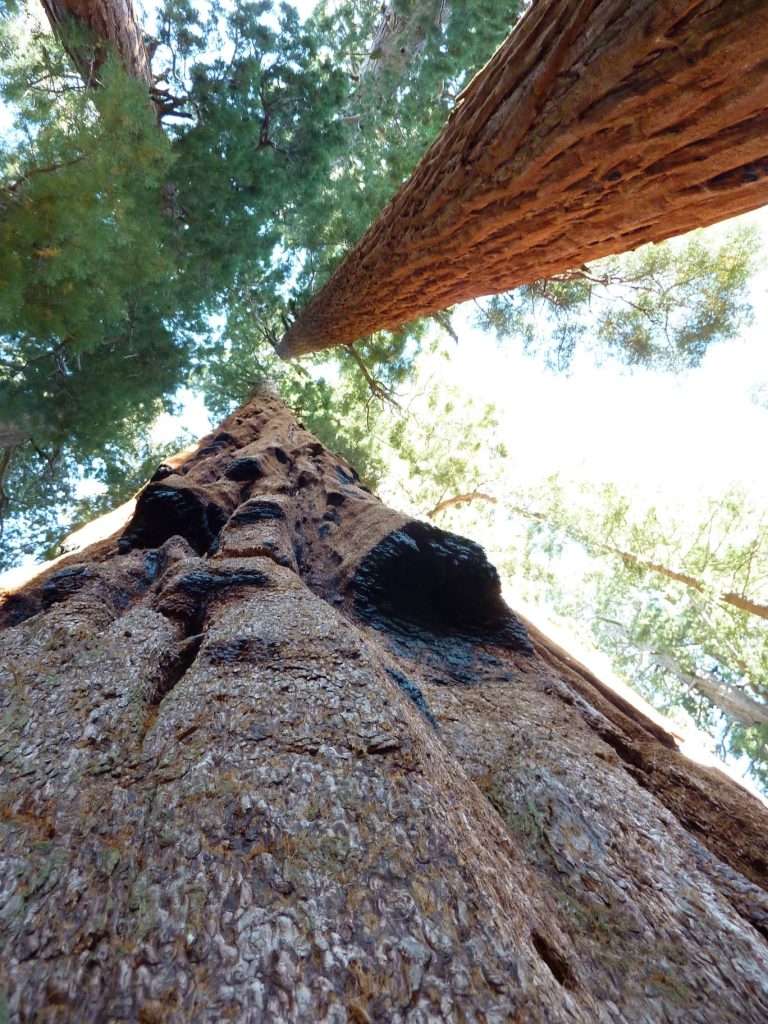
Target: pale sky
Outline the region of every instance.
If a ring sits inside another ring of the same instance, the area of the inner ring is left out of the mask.
[[[590,480],[609,479],[629,487],[641,482],[649,491],[684,496],[692,491],[724,491],[729,483],[742,482],[752,490],[768,496],[768,483],[763,454],[768,446],[768,411],[750,400],[752,387],[768,380],[768,270],[754,278],[751,295],[756,321],[742,338],[711,347],[700,368],[675,376],[639,369],[631,371],[610,362],[597,368],[588,352],[576,359],[571,376],[551,374],[541,362],[523,355],[518,344],[499,345],[470,326],[464,327],[448,372],[451,379],[469,392],[495,402],[503,417],[502,435],[515,449],[514,469],[541,477],[556,471]],[[768,208],[739,219],[739,223],[754,223],[760,228],[768,251]],[[467,303],[468,318],[473,308]]]

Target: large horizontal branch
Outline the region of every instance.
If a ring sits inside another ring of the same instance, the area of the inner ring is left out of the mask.
[[[439,502],[429,511],[426,514],[427,518],[432,519],[442,512],[452,507],[477,500],[482,500],[492,504],[496,504],[498,499],[483,492],[477,491],[472,491],[450,497]]]
[[[476,296],[504,291],[594,260],[742,213],[768,202],[768,6],[764,0],[537,0],[492,60],[463,93],[445,128],[407,181],[338,270],[285,335],[279,352],[288,357],[343,344]]]

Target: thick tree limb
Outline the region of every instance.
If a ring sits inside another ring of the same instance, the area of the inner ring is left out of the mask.
[[[14,448],[19,447],[28,442],[31,438],[30,433],[26,430],[12,424],[4,424],[0,423],[0,448]]]
[[[757,603],[741,595],[731,592],[721,594],[720,600],[724,603],[732,606],[748,613],[762,618],[768,620],[768,607]]]
[[[661,667],[673,673],[681,682],[700,693],[735,721],[746,727],[768,725],[768,706],[750,697],[742,690],[736,687],[730,686],[709,673],[700,673],[694,674],[686,673],[673,657],[661,652],[654,652],[651,657],[653,661]]]
[[[401,408],[388,388],[377,378],[373,377],[361,356],[355,349],[353,344],[346,346],[348,352],[360,371],[373,397],[388,403],[396,408]]]
[[[768,6],[761,0],[581,0],[577,3],[537,0],[508,39],[461,96],[445,128],[407,182],[282,340],[281,354],[288,357],[343,344],[379,329],[389,328],[478,295],[496,293],[753,209],[768,201]]]
[[[53,173],[65,167],[72,166],[85,160],[86,156],[80,156],[70,160],[63,161],[40,167],[33,167],[25,169],[23,176],[0,189],[0,194],[4,193],[13,196],[24,186],[31,177],[41,174]]]

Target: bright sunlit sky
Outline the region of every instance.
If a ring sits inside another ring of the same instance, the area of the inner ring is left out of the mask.
[[[756,320],[740,339],[711,347],[700,368],[675,376],[644,370],[629,371],[611,362],[597,368],[589,352],[576,359],[571,376],[553,375],[514,346],[499,347],[478,332],[463,331],[452,369],[456,379],[482,391],[503,410],[504,436],[517,441],[516,462],[520,470],[528,469],[537,476],[558,470],[587,479],[611,479],[628,488],[641,482],[651,497],[654,492],[684,496],[694,490],[723,491],[728,483],[741,481],[764,494],[767,482],[762,454],[768,440],[768,411],[751,400],[752,389],[768,379],[768,349],[764,337],[768,320],[768,271],[754,278],[751,294]],[[768,244],[768,208],[715,229],[717,236],[737,223],[756,223]]]

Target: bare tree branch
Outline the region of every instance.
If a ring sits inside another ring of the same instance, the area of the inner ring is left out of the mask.
[[[449,498],[441,501],[432,509],[426,513],[428,519],[432,519],[446,509],[476,500],[482,500],[492,504],[496,504],[498,499],[483,492],[476,491],[472,491]]]

